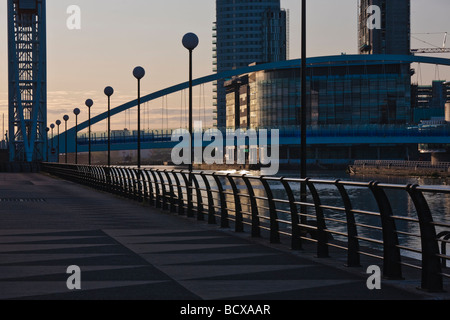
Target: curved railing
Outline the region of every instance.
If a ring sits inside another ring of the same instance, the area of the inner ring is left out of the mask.
[[[234,227],[235,232],[242,232],[249,227],[252,237],[268,236],[271,243],[279,243],[282,236],[290,238],[292,249],[297,250],[310,243],[314,245],[318,257],[329,257],[330,247],[346,251],[346,262],[349,267],[360,266],[362,256],[382,261],[384,277],[391,279],[403,279],[405,268],[421,271],[421,289],[436,292],[443,291],[444,279],[450,278],[446,263],[450,258],[445,249],[450,240],[450,224],[445,221],[435,221],[426,197],[435,196],[450,197],[450,187],[423,187],[416,185],[394,185],[390,184],[302,179],[207,172],[192,172],[177,170],[139,169],[120,167],[95,166],[42,163],[42,171],[68,180],[148,204],[176,214],[204,220],[211,224],[219,223],[222,228]],[[394,208],[395,200],[400,194],[406,198],[411,209],[406,212]],[[373,203],[372,208],[355,207],[356,197],[365,199],[357,203]],[[306,185],[308,192],[306,199],[300,196],[300,185]],[[329,197],[332,192],[335,196],[330,203]]]

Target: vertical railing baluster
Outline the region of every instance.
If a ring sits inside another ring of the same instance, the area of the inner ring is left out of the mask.
[[[194,184],[195,188],[197,208],[197,220],[200,221],[204,221],[203,204],[203,197],[201,192],[197,173],[193,173],[192,176],[192,180]]]
[[[167,182],[169,186],[169,201],[170,206],[169,208],[171,213],[176,212],[175,203],[175,196],[172,179],[171,179],[167,170],[164,170],[163,172],[166,178]]]
[[[369,182],[369,188],[372,192],[379,208],[383,235],[384,258],[383,262],[384,266],[383,271],[384,276],[389,279],[402,279],[401,257],[400,253],[398,236],[394,219],[392,218],[393,214],[390,202],[384,190],[378,186],[378,182]]]
[[[221,214],[221,228],[229,228],[228,212],[228,208],[226,200],[226,196],[224,193],[224,189],[219,177],[217,173],[213,173],[213,177],[215,181],[216,185],[218,189],[218,193],[220,202]]]
[[[315,205],[317,234],[317,258],[324,258],[329,257],[328,239],[328,235],[326,231],[326,225],[322,207],[321,206],[321,202],[320,197],[314,184],[309,179],[305,179],[306,183],[311,193]]]
[[[124,170],[124,168],[120,167],[122,168],[118,168],[118,170],[120,174],[120,192],[121,196],[126,197],[127,197],[127,193],[126,176]]]
[[[190,192],[189,189],[189,177],[188,177],[190,173],[189,172],[181,171],[180,173],[183,179],[186,191],[186,197],[187,201],[186,206],[187,217],[191,218],[194,217],[192,207],[193,203],[192,205],[193,200],[192,197],[193,192]],[[191,198],[189,202],[189,197]]]
[[[280,242],[279,226],[278,221],[278,217],[274,200],[273,194],[269,184],[266,179],[266,178],[262,176],[261,175],[260,180],[265,190],[267,199],[268,200],[270,216],[270,242],[275,244]]]
[[[407,191],[411,198],[415,206],[417,213],[420,227],[422,254],[422,275],[421,288],[430,292],[443,292],[443,281],[441,263],[439,256],[439,247],[436,229],[433,223],[433,218],[428,204],[422,192],[418,190],[417,191],[418,185],[407,185]]]
[[[241,202],[238,189],[236,184],[233,178],[230,174],[227,174],[226,176],[232,188],[234,198],[235,208],[235,231],[238,232],[244,232],[243,220],[242,215],[242,209]]]
[[[152,183],[153,181],[151,173],[146,169],[143,171],[147,178],[148,184],[148,201],[150,206],[156,206],[154,202],[155,196],[154,198],[154,193],[153,188],[154,190]]]
[[[292,231],[291,240],[291,250],[302,250],[301,231],[299,224],[300,223],[297,206],[295,203],[295,198],[291,187],[285,178],[281,178],[281,182],[286,192],[289,201],[291,216]]]
[[[182,188],[180,180],[178,176],[177,171],[173,170],[172,169],[172,173],[175,180],[176,181],[178,198],[178,204],[177,202],[178,209],[177,211],[178,215],[184,215],[184,200]]]
[[[251,208],[251,212],[252,228],[251,235],[256,238],[261,236],[259,213],[256,199],[254,189],[250,180],[248,176],[244,175],[242,178],[247,188]]]
[[[137,188],[136,193],[137,191],[137,198],[138,202],[143,202],[143,182],[142,169],[135,169],[134,172],[135,172]]]
[[[155,185],[155,208],[162,208],[162,204],[160,187],[157,176],[154,169],[151,169],[150,172],[152,174],[154,183]]]
[[[200,175],[203,180],[207,194],[208,204],[208,224],[216,224],[213,195],[212,196],[211,186],[208,179],[207,175],[203,172],[201,172]]]
[[[340,182],[340,180],[336,180],[335,185],[339,192],[345,208],[347,225],[348,244],[347,267],[360,267],[359,244],[355,218],[351,201],[345,188]]]
[[[161,184],[162,198],[162,210],[167,210],[168,206],[167,199],[167,192],[164,178],[163,177],[160,170],[157,170],[155,171],[159,178]]]

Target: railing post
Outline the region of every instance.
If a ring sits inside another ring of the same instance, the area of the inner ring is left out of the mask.
[[[287,181],[283,178],[285,177],[281,178],[281,182],[284,187],[289,201],[291,214],[292,233],[291,238],[291,250],[301,250],[302,246],[301,235],[299,223],[300,223],[299,219],[297,206],[295,203],[295,198],[292,189]]]
[[[340,194],[344,204],[346,214],[347,228],[348,242],[348,246],[347,267],[361,267],[360,261],[359,250],[359,242],[357,236],[358,236],[355,219],[353,212],[353,209],[351,201],[345,188],[340,182],[340,180],[336,180],[335,184]]]
[[[183,172],[182,171],[183,180],[185,181],[187,201],[187,207],[186,209],[187,213],[187,217],[191,218],[194,217],[193,208],[193,188],[192,184],[193,176],[192,172],[189,171],[187,174]]]
[[[132,198],[133,200],[137,200],[137,185],[135,179],[135,173],[134,169],[128,169],[128,172],[130,176],[130,185],[132,194]]]
[[[105,167],[104,169],[106,178],[107,190],[109,193],[113,193],[113,184],[111,176],[111,167]]]
[[[169,195],[170,207],[170,212],[172,213],[176,212],[175,207],[175,197],[172,180],[169,175],[167,170],[164,170],[163,173],[165,174],[167,181],[167,182],[169,185],[169,191],[170,197]]]
[[[373,194],[379,208],[383,234],[384,258],[384,264],[383,273],[385,278],[390,279],[402,279],[401,259],[398,236],[394,219],[392,218],[393,214],[391,205],[387,196],[382,188],[378,187],[378,182],[370,182],[369,187]]]
[[[326,225],[322,207],[321,206],[321,202],[320,197],[313,183],[312,183],[309,178],[305,180],[313,198],[314,203],[315,207],[317,228],[317,258],[325,258],[329,257],[328,239],[328,235],[326,231]]]
[[[220,204],[221,210],[221,228],[229,228],[228,213],[228,207],[226,202],[226,198],[224,192],[223,186],[218,175],[215,173],[213,173],[213,177],[217,186],[219,193]]]
[[[230,174],[227,174],[226,176],[232,188],[234,198],[235,208],[235,232],[244,232],[243,220],[242,213],[242,208],[238,189],[235,182],[233,178]]]
[[[162,199],[162,210],[167,210],[168,206],[167,201],[167,192],[164,179],[163,178],[161,174],[160,170],[157,170],[155,171],[158,176],[161,183]]]
[[[441,262],[439,256],[439,247],[438,240],[431,212],[427,202],[421,191],[417,190],[418,185],[407,185],[407,191],[411,198],[415,206],[417,212],[420,228],[421,236],[422,258],[422,275],[421,288],[430,292],[443,292],[443,279],[441,273]]]
[[[279,243],[280,243],[280,238],[278,221],[278,217],[277,215],[275,202],[273,201],[274,199],[272,191],[267,181],[264,176],[260,176],[260,182],[261,182],[265,190],[269,206],[270,216],[270,242],[274,244]]]
[[[176,181],[178,198],[178,215],[184,215],[184,204],[182,188],[181,184],[176,171],[173,170],[172,173],[175,180]]]
[[[241,177],[246,185],[248,191],[251,208],[252,218],[252,230],[251,235],[256,238],[261,236],[259,215],[257,203],[255,196],[254,189],[249,178],[245,175]]]
[[[120,168],[121,178],[121,192],[123,197],[128,197],[128,180],[125,168]]]
[[[148,183],[148,200],[150,205],[156,206],[156,205],[154,201],[155,198],[153,193],[153,189],[152,182],[153,184],[152,178],[152,174],[147,170],[142,171],[144,172],[147,177]]]
[[[152,174],[155,186],[155,208],[162,208],[161,194],[157,176],[154,169],[151,169],[150,172]]]
[[[186,191],[187,205],[186,212],[187,210],[187,217],[191,218],[195,215],[193,215],[192,204],[192,192],[190,192],[190,188],[189,179],[183,171],[181,173],[183,180],[185,184]],[[187,174],[190,175],[190,172]],[[190,200],[188,199],[191,198]]]
[[[208,178],[204,172],[201,172],[200,174],[202,178],[205,185],[206,191],[207,189],[208,205],[208,224],[216,224],[213,195],[212,196],[211,186],[208,180]]]
[[[147,204],[149,198],[148,193],[149,188],[148,186],[149,182],[148,177],[145,172],[145,169],[141,169],[142,185],[143,189],[143,193],[142,197],[144,205]]]
[[[139,202],[143,202],[143,182],[142,169],[135,169],[135,173],[137,181],[137,199]]]
[[[198,179],[198,175],[193,173],[192,174],[192,180],[195,186],[195,190],[197,201],[197,220],[200,221],[204,221],[203,206],[203,199]]]
[[[132,184],[131,179],[132,179],[130,173],[129,169],[128,168],[124,168],[124,171],[126,179],[126,186],[127,192],[126,190],[127,197],[132,199],[133,197],[133,193],[134,193]]]

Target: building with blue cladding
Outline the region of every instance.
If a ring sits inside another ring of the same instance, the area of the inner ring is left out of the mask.
[[[313,63],[308,63],[307,78],[307,117],[309,132],[319,132],[329,131],[342,134],[342,130],[357,130],[379,132],[387,129],[398,130],[403,126],[404,130],[417,124],[416,118],[419,110],[425,110],[434,103],[439,105],[443,119],[448,89],[445,82],[436,82],[428,96],[429,102],[426,107],[423,101],[418,105],[417,86],[411,85],[411,76],[410,61],[417,58],[384,60],[388,55],[373,55],[371,59],[364,59],[363,56],[344,55],[318,59]],[[301,69],[294,67],[254,71],[225,82],[227,114],[226,129],[278,129],[285,133],[287,129],[299,133],[301,102]],[[319,143],[309,144],[308,159],[315,159],[323,164],[346,164],[355,159],[367,159],[428,160],[430,155],[420,151],[417,143],[397,142],[390,137],[375,142],[365,138],[348,140],[342,138],[342,143],[328,143],[325,138]],[[292,164],[299,159],[299,139],[288,140],[284,139],[281,146],[281,163]]]
[[[328,60],[309,65],[307,72],[307,120],[309,126],[344,125],[405,125],[411,122],[411,72],[409,63],[378,61],[353,61],[354,56],[349,56],[348,60]],[[298,89],[301,83],[301,68],[284,68],[283,69],[263,70],[239,77],[225,83],[227,94],[227,128],[234,129],[239,123],[241,128],[274,128],[297,127],[300,123],[301,93]]]

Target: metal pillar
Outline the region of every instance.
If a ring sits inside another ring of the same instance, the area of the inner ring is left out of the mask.
[[[9,136],[10,162],[21,162],[44,161],[48,146],[46,137],[47,117],[46,32],[46,0],[8,0],[8,53],[9,65]]]

